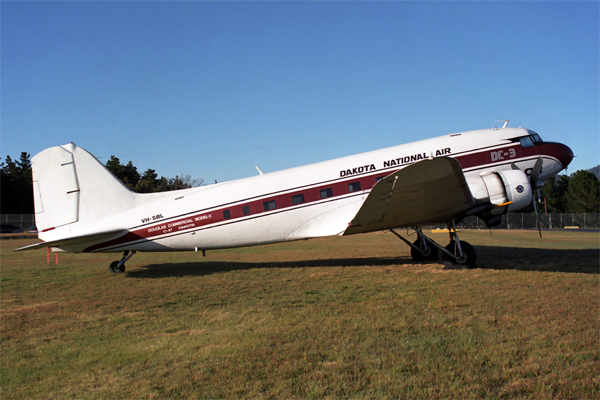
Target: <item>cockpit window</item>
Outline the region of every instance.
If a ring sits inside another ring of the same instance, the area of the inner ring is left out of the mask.
[[[543,141],[537,132],[531,130],[527,130],[534,144],[538,144],[543,143]]]
[[[522,148],[526,148],[534,146],[532,140],[530,136],[526,136],[524,137],[519,138]]]
[[[526,148],[538,145],[543,143],[543,141],[539,135],[539,134],[533,131],[529,130],[528,131],[529,135],[527,136],[521,137],[517,139],[513,139],[511,140],[516,141],[518,140],[521,144],[522,148]]]

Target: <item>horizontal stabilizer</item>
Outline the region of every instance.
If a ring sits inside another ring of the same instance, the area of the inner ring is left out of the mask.
[[[86,244],[92,244],[96,242],[116,238],[122,236],[129,231],[124,229],[115,230],[73,237],[38,243],[13,250],[13,251],[34,250],[43,248],[54,247],[70,246]]]

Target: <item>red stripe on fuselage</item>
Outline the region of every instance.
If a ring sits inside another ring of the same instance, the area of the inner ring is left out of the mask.
[[[297,208],[317,204],[350,194],[348,184],[360,182],[362,193],[371,189],[379,178],[384,177],[400,169],[392,167],[322,183],[314,187],[300,189],[279,194],[273,194],[250,200],[243,200],[230,206],[204,210],[137,228],[122,237],[86,248],[83,252],[91,252],[112,247],[119,247],[136,242],[187,233],[204,228],[209,225],[216,225],[225,221],[247,219],[266,215],[286,209]],[[546,155],[550,156],[560,150],[557,146],[563,146],[557,143],[546,143],[523,149],[518,142],[509,146],[505,144],[466,154],[448,154],[458,160],[463,170],[472,170],[476,167],[484,168],[490,165],[506,164],[513,161],[518,161],[525,158]],[[322,200],[319,191],[330,188],[333,192],[333,196]],[[275,201],[277,208],[273,210],[264,211],[263,202]],[[292,205],[292,196],[304,194],[304,203]],[[223,213],[226,209],[230,211],[230,218],[225,219]],[[250,215],[245,215],[243,211],[243,207],[249,207]],[[403,168],[411,164],[404,164]]]

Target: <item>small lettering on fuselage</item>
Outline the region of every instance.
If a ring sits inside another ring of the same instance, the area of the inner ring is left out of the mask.
[[[150,217],[142,218],[141,221],[142,223],[146,223],[151,221],[155,221],[164,218],[162,214],[157,214]]]

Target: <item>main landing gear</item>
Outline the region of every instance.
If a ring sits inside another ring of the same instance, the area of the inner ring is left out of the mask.
[[[131,251],[128,250],[124,251],[121,260],[112,262],[109,267],[109,271],[112,273],[121,273],[125,272],[125,262],[131,258],[136,252],[137,251],[133,250],[130,252]]]
[[[419,262],[424,261],[432,261],[438,259],[441,254],[442,261],[460,265],[467,268],[471,268],[475,267],[477,258],[475,249],[467,241],[460,241],[456,229],[454,221],[447,223],[450,239],[450,243],[445,247],[443,247],[425,235],[420,227],[411,227],[418,235],[417,240],[413,243],[404,238],[393,230],[390,231],[411,247],[411,255],[414,260]]]

